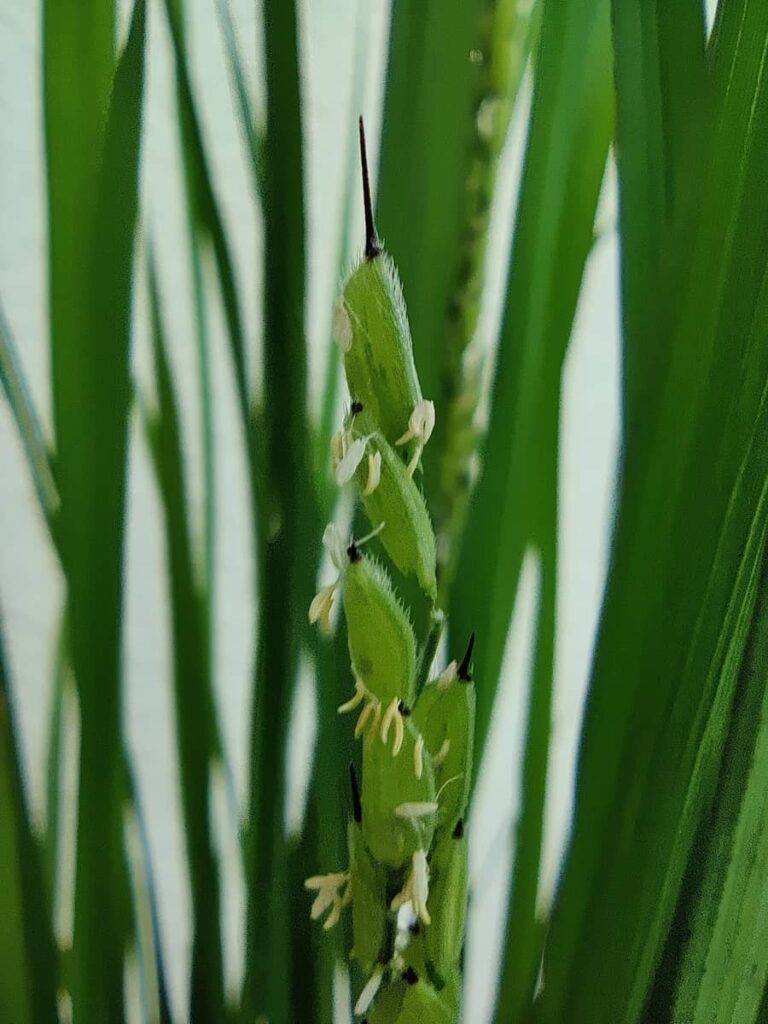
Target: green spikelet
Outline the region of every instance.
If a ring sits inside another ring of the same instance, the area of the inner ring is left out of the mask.
[[[333,631],[332,611],[341,602],[355,684],[354,694],[337,710],[357,713],[354,734],[361,741],[362,787],[352,773],[353,818],[348,827],[349,869],[307,879],[305,886],[316,893],[311,914],[331,928],[351,903],[353,956],[364,976],[356,995],[355,1014],[370,1024],[456,1024],[460,1012],[461,961],[467,896],[467,854],[463,820],[470,790],[475,703],[470,667],[474,637],[460,666],[453,662],[439,678],[425,685],[445,618],[436,603],[435,539],[431,519],[419,485],[422,455],[434,427],[434,406],[423,399],[415,367],[405,306],[396,270],[378,242],[373,221],[361,123],[361,142],[366,220],[365,256],[347,280],[337,311],[336,327],[352,404],[332,444],[332,468],[340,487],[353,481],[372,530],[367,538],[345,542],[332,524],[322,538],[339,575],[320,589],[308,615],[327,632]],[[376,558],[364,547],[375,538]]]
[[[379,432],[364,434],[365,420],[354,425],[353,436],[366,438],[366,458],[362,460],[355,474],[367,518],[373,527],[383,524],[379,539],[387,554],[404,576],[413,576],[422,590],[434,601],[437,592],[435,569],[436,559],[434,534],[422,493],[409,474],[401,457]]]
[[[344,367],[351,396],[365,405],[392,446],[407,431],[409,418],[415,406],[423,400],[413,360],[412,345],[401,287],[394,264],[387,254],[381,253],[372,259],[364,258],[348,278],[336,316],[336,332],[348,346],[344,352]]]
[[[414,362],[411,335],[399,276],[393,262],[380,246],[373,223],[363,130],[361,121],[360,136],[366,216],[366,245],[363,257],[347,279],[336,312],[336,338],[344,354],[344,368],[350,395],[364,405],[389,443],[393,445],[406,433],[412,411],[423,399]]]
[[[363,831],[369,849],[378,860],[390,867],[399,869],[406,865],[416,850],[429,850],[437,818],[434,776],[427,759],[420,777],[416,776],[414,750],[419,737],[412,724],[395,708],[387,738],[392,744],[383,742],[381,728],[369,732],[363,746]],[[402,730],[403,738],[400,747],[397,730]]]
[[[476,700],[474,686],[468,669],[474,638],[464,659],[467,667],[451,665],[443,677],[428,684],[421,693],[413,709],[413,721],[424,737],[426,746],[434,765],[435,781],[438,790],[443,790],[441,800],[441,826],[450,832],[465,812],[471,786],[471,774]]]
[[[343,598],[350,656],[354,672],[384,706],[396,698],[411,702],[415,683],[416,655],[416,641],[408,616],[395,595],[385,570],[371,559],[362,556],[356,547],[351,545],[352,557],[343,579]]]
[[[447,982],[459,963],[463,942],[466,914],[468,875],[468,859],[467,842],[461,818],[454,827],[453,831],[445,834],[436,842],[431,859],[430,900],[431,927],[424,929],[425,956],[434,974],[443,982]]]
[[[351,879],[353,942],[352,954],[366,974],[370,974],[375,964],[381,960],[387,931],[386,876],[383,870],[376,864],[366,846],[360,824],[352,821],[348,828],[349,868]]]

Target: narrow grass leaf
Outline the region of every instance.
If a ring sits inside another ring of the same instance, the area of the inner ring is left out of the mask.
[[[55,654],[52,705],[48,723],[48,732],[46,766],[46,814],[44,846],[45,869],[49,898],[53,901],[56,890],[58,871],[60,828],[61,780],[64,733],[64,709],[67,687],[70,683],[71,661],[67,647],[68,642],[66,616],[62,614]]]
[[[495,1019],[512,1022],[521,1020],[533,997],[538,976],[545,931],[536,914],[543,831],[552,708],[552,685],[554,668],[557,588],[557,441],[551,447],[549,466],[540,465],[540,473],[548,477],[546,499],[538,514],[536,544],[540,557],[539,603],[536,617],[533,667],[531,680],[522,775],[522,795],[520,815],[515,830],[514,859],[510,887]]]
[[[468,520],[450,611],[451,630],[459,638],[477,629],[475,667],[478,695],[476,765],[484,748],[525,544],[549,518],[548,503],[554,500],[550,474],[539,469],[550,465],[556,440],[561,373],[586,259],[592,245],[594,217],[612,130],[612,100],[607,3],[584,3],[544,7],[539,49],[535,61],[534,97],[490,418],[491,425],[482,450],[483,468]],[[489,536],[499,537],[498,545],[488,544]]]
[[[133,773],[126,757],[124,763],[124,838],[132,891],[132,937],[136,944],[140,970],[141,992],[144,1020],[149,1024],[171,1024],[172,1019],[165,968],[161,948],[156,887],[145,822]]]
[[[111,4],[46,6],[44,32],[46,127],[49,180],[52,361],[57,474],[61,499],[61,544],[68,589],[71,646],[81,712],[80,782],[78,808],[73,995],[77,1017],[107,1021],[123,1019],[123,945],[127,927],[127,888],[122,848],[120,652],[127,420],[130,398],[129,355],[132,272],[144,66],[145,5],[136,0],[127,42],[112,78],[114,20]]]
[[[43,876],[40,847],[34,834],[28,809],[13,719],[13,710],[3,642],[0,635],[0,876],[3,880],[4,894],[3,926],[0,930],[0,1011],[5,1019],[16,1024],[42,1024],[57,1019],[56,996],[57,981],[55,948],[50,922],[50,907]]]
[[[24,375],[8,321],[0,304],[0,380],[12,413],[25,453],[40,509],[43,515],[54,543],[56,536],[56,518],[59,506],[59,499],[49,452],[41,425],[25,380]]]
[[[209,777],[211,761],[218,750],[217,718],[209,669],[210,660],[207,648],[206,596],[198,582],[190,537],[183,464],[183,450],[176,393],[169,365],[155,266],[150,258],[148,276],[156,389],[158,398],[157,413],[145,413],[144,421],[163,511],[172,621],[174,710],[187,861],[190,876],[193,914],[193,935],[190,998],[195,1021],[220,1021],[224,1006],[223,971],[220,920],[219,878],[209,819]]]
[[[710,91],[705,62],[705,30],[703,6],[695,0],[672,4],[633,2],[613,4],[613,36],[617,93],[617,155],[621,180],[620,201],[622,307],[624,331],[624,401],[626,422],[643,415],[642,403],[658,378],[657,364],[665,359],[663,333],[647,332],[647,303],[660,274],[663,246],[668,236],[689,237],[696,219],[696,197],[711,113]]]
[[[757,1024],[764,985],[768,980],[768,904],[763,893],[768,865],[768,811],[765,781],[768,764],[768,563],[764,557],[756,604],[734,701],[716,800],[712,811],[700,829],[700,846],[694,854],[688,874],[689,893],[684,902],[688,941],[676,950],[677,978],[672,1018],[675,1024],[702,1024],[711,1020]]]
[[[633,419],[623,467],[616,532],[582,743],[574,834],[547,947],[544,993],[536,1005],[536,1021],[615,1019],[631,1024],[643,1013],[698,829],[714,798],[737,677],[754,598],[766,526],[766,408],[768,283],[763,267],[768,208],[760,183],[768,169],[768,84],[764,72],[768,42],[768,9],[749,0],[729,6],[723,15],[716,52],[708,63],[713,113],[699,180],[695,230],[665,240],[656,285],[646,296],[646,329],[664,337],[665,360],[655,363],[642,419]]]
[[[218,274],[240,411],[244,425],[249,423],[250,408],[244,328],[231,249],[214,187],[190,75],[185,46],[181,6],[174,0],[164,0],[174,55],[186,182],[193,222],[211,246]]]
[[[464,635],[476,628],[477,736],[475,764],[479,763],[486,739],[524,550],[531,543],[541,558],[542,585],[524,757],[522,802],[507,922],[506,945],[497,1009],[500,1020],[516,1020],[531,998],[537,972],[543,932],[535,921],[550,727],[556,596],[557,472],[560,379],[585,263],[592,244],[594,217],[612,130],[612,107],[607,3],[569,5],[544,5],[539,48],[534,60],[534,96],[488,435],[483,450],[483,471],[470,512],[451,603],[451,635]],[[488,536],[499,537],[498,545],[488,545]]]
[[[263,451],[267,488],[264,515],[269,526],[259,558],[260,619],[252,726],[249,827],[246,873],[249,882],[243,1016],[249,1022],[261,1013],[274,1021],[291,1019],[291,909],[284,826],[286,744],[297,668],[298,640],[305,629],[317,561],[318,535],[312,536],[317,520],[306,406],[303,145],[301,118],[296,4],[282,0],[267,0],[264,6],[267,113],[264,185],[265,242]]]
[[[255,197],[260,199],[263,194],[263,150],[264,144],[263,131],[256,123],[250,91],[230,9],[230,0],[217,0],[217,11],[224,41],[228,67],[233,90],[236,97],[240,123],[247,150]]]

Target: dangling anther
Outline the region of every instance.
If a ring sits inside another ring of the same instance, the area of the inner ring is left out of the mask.
[[[463,682],[468,683],[472,681],[471,668],[471,664],[475,640],[475,632],[473,631],[469,640],[467,649],[463,658],[457,670],[457,678]]]
[[[382,251],[378,241],[373,215],[366,147],[363,117],[359,117],[359,132],[361,165],[364,200],[365,228],[366,232],[365,253],[366,259],[370,261],[376,258]]]
[[[362,820],[362,807],[359,787],[354,764],[350,762],[349,767],[349,771],[352,799],[352,805],[353,819],[357,824],[361,824]]]

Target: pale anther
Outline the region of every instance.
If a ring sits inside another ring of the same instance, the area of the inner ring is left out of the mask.
[[[435,801],[426,802],[408,802],[398,805],[394,810],[394,814],[398,817],[407,820],[414,820],[437,813],[438,809],[438,805]]]
[[[414,745],[414,770],[416,778],[420,780],[423,774],[423,760],[424,740],[422,735],[419,735]]]
[[[399,753],[402,747],[404,739],[404,719],[398,712],[394,719],[395,737],[392,750],[392,756],[396,757]]]
[[[352,345],[353,339],[353,332],[350,318],[344,302],[339,302],[336,307],[334,317],[334,336],[341,350],[345,353],[349,351]]]
[[[411,871],[402,890],[393,899],[390,905],[391,911],[396,911],[408,901],[412,904],[415,913],[425,925],[429,925],[431,920],[427,907],[429,884],[429,870],[424,849],[419,849],[413,854]]]
[[[351,901],[350,878],[349,872],[339,872],[320,876],[313,876],[305,880],[304,885],[307,890],[316,890],[317,894],[311,908],[310,915],[313,920],[317,919],[330,907],[331,911],[324,923],[324,927],[327,931],[338,921],[341,910]]]
[[[436,755],[432,756],[432,767],[439,767],[443,762],[447,756],[450,749],[450,739],[446,737]]]
[[[347,564],[346,551],[346,545],[343,541],[339,532],[335,524],[331,523],[326,526],[322,540],[323,545],[328,552],[335,567],[339,572],[343,571]]]
[[[376,489],[380,483],[381,473],[381,452],[377,451],[368,455],[368,475],[366,484],[362,492],[363,496],[370,496]]]
[[[361,703],[365,700],[368,695],[368,691],[364,685],[360,680],[356,680],[355,685],[355,692],[352,698],[338,707],[337,712],[341,714],[349,712],[355,709]]]
[[[369,701],[362,710],[359,716],[354,732],[354,737],[357,738],[363,733],[374,709],[374,702]]]
[[[394,698],[388,706],[382,717],[380,734],[382,742],[386,745],[390,726],[398,716],[398,698]]]
[[[332,436],[330,445],[331,453],[332,470],[335,475],[338,466],[344,456],[344,452],[343,431],[337,431]]]
[[[360,994],[354,1008],[355,1015],[361,1016],[366,1013],[373,1001],[381,985],[383,977],[384,969],[381,965],[374,968],[374,969],[369,979]]]
[[[407,430],[394,444],[401,445],[413,439],[423,446],[428,442],[435,425],[435,412],[434,403],[429,400],[423,400],[414,407],[410,417]]]
[[[337,484],[341,486],[351,480],[364,457],[367,442],[367,438],[359,438],[345,445],[345,450],[342,458],[336,467],[334,475]]]
[[[338,581],[323,587],[316,595],[311,602],[308,614],[310,625],[318,621],[326,634],[333,632],[330,618],[336,591],[338,585]]]

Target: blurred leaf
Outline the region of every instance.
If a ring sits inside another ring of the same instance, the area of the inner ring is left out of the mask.
[[[237,40],[230,9],[230,0],[217,0],[217,9],[223,37],[232,87],[237,100],[240,122],[247,148],[250,169],[253,179],[255,197],[260,198],[263,194],[263,148],[264,144],[263,133],[256,125],[249,87]]]
[[[468,521],[451,608],[451,630],[458,638],[477,630],[475,673],[478,691],[477,766],[485,744],[525,545],[532,542],[543,554],[551,542],[551,512],[555,480],[548,468],[556,456],[560,378],[586,259],[592,245],[594,217],[612,129],[612,108],[607,4],[584,3],[544,7],[540,45],[535,64],[534,96],[493,396],[489,430],[482,452],[483,468]]]
[[[114,15],[110,2],[78,5],[46,4],[44,25],[45,105],[49,192],[52,359],[57,472],[61,499],[61,547],[68,588],[72,654],[81,711],[80,782],[78,811],[73,1000],[78,1018],[111,1021],[123,1016],[123,948],[127,916],[127,892],[122,842],[120,690],[120,639],[127,419],[130,397],[129,352],[134,232],[136,215],[141,105],[143,90],[145,10],[143,0],[136,0],[128,40],[112,80]]]
[[[24,790],[19,751],[15,733],[9,681],[7,677],[3,640],[0,634],[0,876],[3,880],[3,926],[0,930],[0,1018],[17,1024],[44,1024],[57,1019],[56,1000],[56,961],[50,923],[50,911],[44,885],[40,850],[32,828]]]
[[[461,189],[459,232],[451,249],[439,255],[450,263],[450,279],[435,343],[438,368],[438,389],[435,393],[436,423],[425,468],[425,488],[437,538],[439,596],[441,605],[449,599],[474,476],[473,463],[481,432],[477,411],[483,388],[483,353],[474,342],[485,284],[487,249],[498,162],[509,131],[510,120],[529,55],[536,49],[543,5],[539,2],[523,3],[518,0],[485,0],[479,19],[479,33],[469,59],[478,67],[472,104],[472,130],[469,137]]]
[[[149,1024],[171,1024],[172,1019],[165,972],[161,949],[156,888],[144,818],[134,777],[126,757],[123,762],[124,800],[124,838],[132,892],[133,928],[132,936],[136,945],[139,963],[144,1020]]]
[[[696,192],[711,113],[711,100],[705,65],[705,30],[703,5],[693,0],[669,5],[660,0],[633,0],[615,5],[614,24],[615,71],[617,86],[617,155],[622,186],[620,197],[620,222],[622,250],[622,301],[624,332],[624,398],[626,422],[643,415],[642,403],[653,395],[660,364],[665,358],[664,334],[649,334],[645,328],[648,297],[658,282],[663,245],[672,232],[679,239],[689,236],[697,214]]]
[[[768,423],[765,384],[768,373],[768,289],[764,256],[768,225],[768,201],[761,185],[768,171],[768,83],[763,72],[768,42],[768,8],[749,0],[725,7],[709,68],[713,112],[704,157],[697,165],[693,229],[663,240],[659,275],[645,297],[645,336],[662,339],[664,357],[639,369],[647,400],[628,426],[615,539],[583,735],[573,839],[548,940],[544,991],[537,1003],[536,1020],[547,1022],[613,1020],[633,1024],[643,1011],[699,825],[711,805],[722,760],[735,684],[754,598],[767,521]],[[640,175],[627,176],[628,152],[620,162],[624,206],[644,200],[631,191]],[[623,117],[638,116],[625,96]]]
[[[359,108],[363,106],[369,51],[368,45],[370,13],[366,5],[360,5],[358,9],[355,36],[349,121],[344,136],[346,147],[341,209],[342,213],[336,280],[341,282],[361,252],[362,239],[354,237],[353,230],[358,222],[356,211],[362,208],[362,196],[360,188]],[[334,335],[334,313],[339,295],[334,295],[327,326],[328,342],[321,405],[314,460],[318,493],[322,499],[325,516],[329,516],[339,490],[330,472],[330,440],[339,424],[335,422],[338,405],[338,396],[342,356]]]
[[[182,145],[190,214],[193,223],[211,246],[218,275],[236,386],[240,414],[245,425],[250,422],[250,405],[244,328],[231,250],[215,191],[203,140],[203,134],[192,87],[185,46],[180,3],[176,0],[165,0],[166,13],[172,40],[177,80],[177,91],[181,123]]]
[[[529,1000],[536,978],[542,933],[535,920],[549,738],[556,594],[556,547],[557,465],[560,377],[587,255],[591,249],[594,217],[612,129],[612,108],[607,4],[544,5],[539,49],[535,60],[534,95],[489,427],[483,453],[484,468],[471,509],[453,593],[450,618],[452,637],[478,632],[474,671],[477,686],[478,716],[475,767],[479,766],[489,726],[523,554],[529,543],[539,555],[541,576],[536,645],[523,769],[522,811],[518,826],[508,920],[506,953],[499,993],[498,1020],[513,1020]]]
[[[144,420],[163,510],[172,620],[173,684],[177,748],[188,868],[190,873],[193,916],[193,930],[190,1001],[194,1021],[220,1021],[224,1010],[224,997],[218,869],[211,834],[209,790],[211,761],[219,749],[217,718],[209,669],[210,659],[207,648],[206,597],[197,583],[188,522],[183,465],[183,454],[175,389],[168,360],[154,261],[149,258],[148,279],[155,374],[158,403],[157,414],[145,413]]]
[[[64,706],[67,687],[71,661],[67,647],[67,629],[66,616],[62,615],[57,640],[55,656],[52,704],[48,725],[47,759],[46,764],[46,825],[44,849],[44,859],[49,898],[53,900],[57,885],[60,831],[60,819],[62,742],[64,726]]]
[[[401,276],[413,338],[416,363],[424,395],[431,397],[438,394],[441,329],[453,277],[464,208],[464,193],[475,128],[475,104],[480,70],[469,54],[478,47],[481,34],[481,17],[487,5],[486,0],[445,3],[440,0],[396,0],[393,4],[378,184],[377,217],[379,228]]]
[[[304,192],[296,6],[284,0],[266,0],[264,6],[267,113],[264,173],[265,238],[263,448],[267,485],[262,501],[265,529],[259,554],[259,633],[252,726],[249,825],[246,872],[249,884],[243,1018],[250,1023],[260,1013],[274,1021],[291,1020],[291,906],[284,823],[286,745],[299,653],[299,640],[307,629],[306,618],[318,557],[317,512],[311,467],[311,446],[306,409],[306,362],[304,324]]]
[[[201,421],[204,477],[206,576],[208,595],[207,617],[209,634],[211,629],[210,617],[213,599],[215,532],[215,490],[213,416],[209,361],[208,315],[202,262],[206,247],[210,246],[218,279],[236,388],[237,404],[245,441],[254,531],[258,532],[260,522],[256,499],[259,474],[259,442],[254,433],[254,423],[248,378],[246,340],[234,261],[225,225],[216,195],[204,141],[201,121],[194,96],[185,43],[182,0],[164,0],[174,53],[183,163],[190,235],[189,246],[193,278],[202,415]]]
[[[39,505],[48,527],[52,539],[56,544],[56,520],[59,504],[59,499],[50,458],[43,431],[29,393],[9,325],[0,305],[0,382],[6,395],[26,455]]]
[[[688,898],[684,900],[686,943],[668,949],[665,959],[679,976],[672,1019],[676,1024],[702,1024],[709,1022],[761,1022],[760,1005],[768,976],[768,906],[764,893],[768,867],[768,797],[765,784],[768,771],[768,561],[764,556],[758,596],[734,702],[716,801],[711,814],[702,824],[687,878]]]

